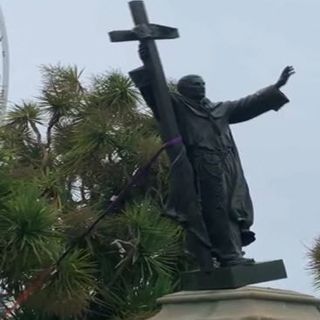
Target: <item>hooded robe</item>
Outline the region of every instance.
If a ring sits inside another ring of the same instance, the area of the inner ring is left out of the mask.
[[[200,101],[195,101],[178,93],[171,93],[173,107],[178,127],[190,161],[194,171],[196,189],[201,203],[202,213],[212,246],[212,253],[219,261],[236,259],[242,256],[242,246],[247,245],[254,240],[249,230],[253,223],[253,207],[247,183],[245,179],[236,145],[230,129],[230,124],[238,123],[249,120],[270,110],[278,111],[289,100],[274,84],[253,94],[238,100],[213,103],[208,98],[204,98]],[[131,77],[141,92],[146,102],[152,109],[157,119],[156,103],[153,96],[149,74],[144,68],[139,68],[130,73]]]

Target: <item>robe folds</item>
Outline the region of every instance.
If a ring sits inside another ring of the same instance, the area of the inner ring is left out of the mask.
[[[212,254],[220,260],[236,258],[242,256],[242,246],[249,244],[254,239],[245,239],[254,220],[253,207],[247,183],[243,171],[237,148],[230,129],[230,125],[252,119],[270,110],[278,111],[289,100],[274,84],[255,93],[235,101],[211,102],[207,97],[198,102],[178,93],[171,93],[173,107],[179,131],[186,149],[189,160],[193,168],[197,193],[201,202],[202,214],[212,246]],[[130,73],[131,78],[140,90],[147,104],[151,107],[156,118],[158,117],[155,98],[152,92],[150,78],[147,71],[143,68],[139,68]]]

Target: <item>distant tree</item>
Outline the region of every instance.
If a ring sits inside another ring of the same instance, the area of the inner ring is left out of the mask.
[[[32,277],[53,264],[66,247],[75,241],[107,207],[118,194],[139,166],[145,163],[161,145],[155,121],[141,103],[139,94],[128,77],[116,71],[98,75],[86,84],[82,79],[83,73],[73,66],[42,66],[43,79],[40,97],[34,101],[25,101],[12,107],[8,113],[5,125],[0,130],[0,246],[0,275],[2,290],[11,302],[29,285]],[[84,319],[143,319],[156,310],[156,298],[173,290],[178,284],[178,273],[184,262],[182,251],[182,232],[179,227],[161,216],[167,192],[168,161],[164,153],[152,167],[148,176],[133,188],[124,203],[98,225],[89,236],[78,242],[74,249],[58,267],[58,272],[51,277],[42,290],[32,295],[26,304],[22,305],[19,319],[74,319],[80,316]]]
[[[309,267],[313,275],[314,279],[314,284],[316,288],[320,290],[320,237],[318,237],[315,241],[313,246],[309,251],[308,253],[309,257]]]

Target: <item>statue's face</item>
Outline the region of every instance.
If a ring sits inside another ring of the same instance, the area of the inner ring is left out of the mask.
[[[196,100],[200,100],[205,97],[205,83],[201,76],[193,75],[188,75],[190,76],[186,76],[179,80],[178,85],[178,89],[179,93],[189,98]]]

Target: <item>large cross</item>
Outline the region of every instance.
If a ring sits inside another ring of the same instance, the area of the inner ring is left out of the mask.
[[[128,2],[135,25],[134,30],[117,31],[113,31],[109,33],[112,42],[132,41],[139,41],[145,44],[149,56],[147,65],[144,66],[150,75],[153,94],[154,94],[159,125],[162,140],[171,145],[166,150],[172,166],[171,175],[171,195],[173,196],[176,210],[182,212],[186,216],[187,224],[186,229],[188,233],[193,253],[195,255],[201,270],[207,272],[212,270],[212,261],[210,249],[210,241],[208,237],[207,230],[202,217],[201,210],[194,184],[193,169],[187,157],[185,148],[183,143],[170,143],[175,140],[180,136],[165,76],[155,41],[159,39],[173,39],[178,37],[178,29],[149,23],[145,7],[143,1],[135,1]]]
[[[151,73],[152,84],[154,95],[156,98],[157,109],[161,124],[162,137],[165,141],[169,141],[173,138],[179,136],[179,133],[173,113],[171,100],[169,94],[165,76],[155,41],[153,40],[164,39],[173,39],[178,37],[178,29],[148,23],[149,22],[143,1],[131,1],[129,4],[135,25],[134,30],[124,31],[113,31],[109,33],[112,42],[129,41],[137,40],[145,43],[145,45],[150,57],[150,65],[147,66]]]

